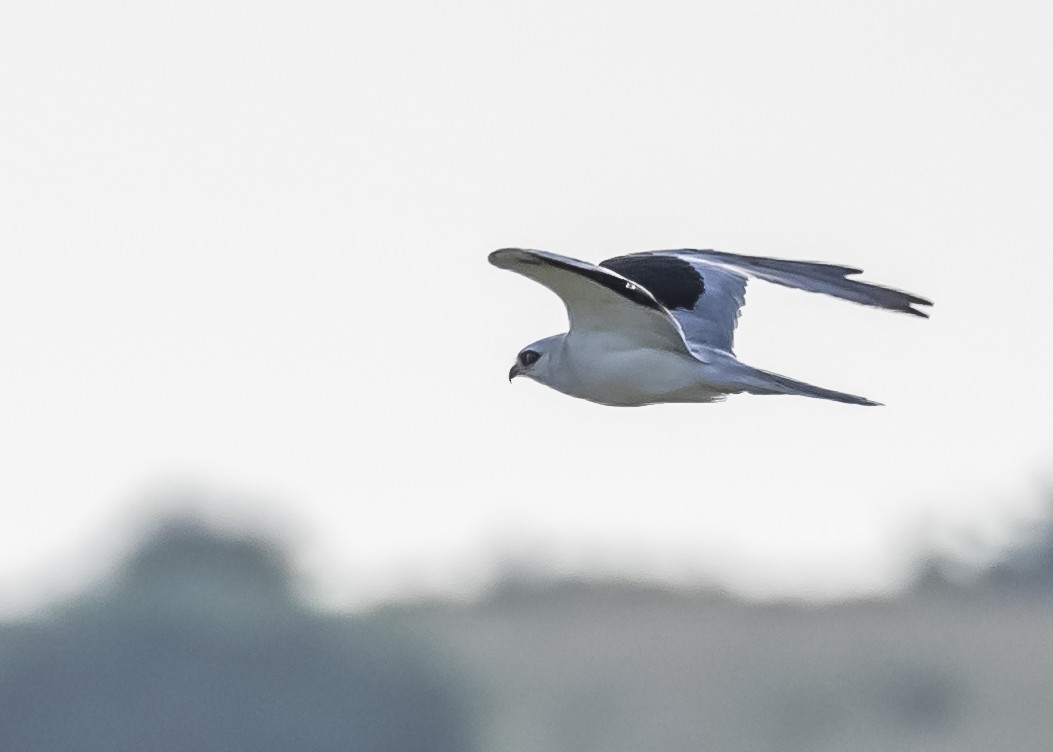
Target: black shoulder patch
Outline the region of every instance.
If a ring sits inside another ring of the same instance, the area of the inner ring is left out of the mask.
[[[661,311],[663,306],[656,303],[656,299],[660,300],[647,286],[635,280],[631,283],[591,266],[587,267],[573,265],[560,260],[546,256],[537,257],[541,263],[582,275],[595,282],[623,296],[633,302],[651,309]],[[613,269],[617,274],[622,274],[621,270]]]
[[[705,289],[704,281],[701,275],[689,262],[674,256],[645,254],[616,257],[601,262],[600,266],[610,269],[635,282],[650,291],[659,302],[668,309],[693,309]]]

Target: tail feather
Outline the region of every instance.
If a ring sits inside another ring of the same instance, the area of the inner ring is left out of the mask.
[[[819,387],[776,374],[757,369],[750,368],[750,372],[740,379],[744,391],[753,394],[773,394],[796,395],[829,400],[849,404],[872,406],[878,406],[882,404],[859,396]]]

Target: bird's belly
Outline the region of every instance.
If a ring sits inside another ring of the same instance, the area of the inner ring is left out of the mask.
[[[703,402],[718,399],[724,394],[705,388],[703,376],[704,364],[689,355],[650,349],[632,349],[595,354],[586,361],[566,364],[574,374],[573,387],[561,390],[568,394],[602,404],[618,406],[636,406],[662,402]]]

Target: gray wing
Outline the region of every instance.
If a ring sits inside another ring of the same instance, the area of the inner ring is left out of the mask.
[[[617,257],[601,262],[601,266],[617,272],[650,290],[680,324],[689,347],[700,345],[731,352],[735,327],[744,302],[747,277],[740,273],[712,265],[701,259],[683,257],[674,252],[650,252]]]
[[[928,318],[928,313],[914,308],[915,305],[932,306],[931,301],[902,291],[847,278],[862,273],[862,269],[821,263],[747,256],[710,250],[681,250],[668,252],[689,260],[695,259],[784,286],[825,294],[866,305]]]
[[[614,271],[585,262],[543,251],[507,248],[495,251],[489,255],[489,262],[495,266],[521,274],[549,288],[562,299],[568,311],[571,333],[616,336],[629,341],[636,346],[687,351],[687,345],[679,324],[645,287]]]
[[[927,313],[917,309],[914,305],[932,305],[930,301],[904,292],[847,278],[862,271],[848,267],[820,263],[747,256],[717,251],[684,249],[638,253],[611,259],[601,264],[648,287],[679,321],[690,346],[697,344],[732,351],[734,330],[744,298],[746,279],[753,277],[781,285],[829,295],[863,304],[925,317]],[[684,282],[698,276],[698,283]]]

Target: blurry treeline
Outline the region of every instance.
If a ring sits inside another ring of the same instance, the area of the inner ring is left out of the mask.
[[[220,537],[197,525],[179,522],[150,537],[105,591],[53,613],[43,621],[0,628],[0,750],[15,752],[232,752],[349,751],[461,752],[471,746],[469,719],[459,683],[431,663],[424,641],[411,639],[372,620],[325,617],[307,610],[298,599],[289,568],[280,551],[259,541]]]
[[[966,582],[946,577],[934,562],[912,591],[901,597],[826,605],[750,604],[720,593],[671,591],[618,582],[540,582],[513,576],[476,603],[416,602],[356,616],[325,615],[305,607],[281,550],[263,541],[223,536],[181,521],[158,528],[105,588],[30,622],[0,625],[0,749],[24,752],[297,750],[538,752],[868,750],[1048,750],[1053,739],[1053,537],[1047,529],[1033,545]]]

